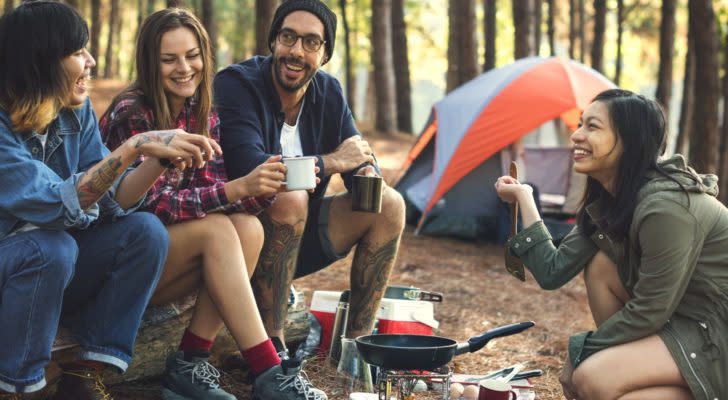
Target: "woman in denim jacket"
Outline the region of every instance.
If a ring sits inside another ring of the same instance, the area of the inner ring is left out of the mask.
[[[132,213],[162,171],[157,158],[166,157],[175,160],[181,167],[202,165],[220,148],[207,138],[174,130],[148,132],[131,139],[111,153],[101,142],[95,116],[87,95],[90,73],[96,63],[85,49],[89,30],[83,19],[70,6],[50,1],[25,2],[0,20],[0,236],[0,393],[11,394],[36,392],[45,386],[44,368],[48,362],[59,322],[71,330],[81,349],[78,360],[65,366],[56,396],[60,399],[109,399],[98,374],[108,365],[123,372],[131,361],[133,345],[142,315],[160,274],[167,251],[167,233],[154,215],[147,213]],[[149,160],[133,170],[127,169],[142,154]]]
[[[506,202],[519,201],[525,228],[509,242],[511,252],[520,256],[542,288],[553,289],[559,288],[583,270],[590,308],[598,329],[571,337],[561,380],[567,399],[633,399],[710,400],[727,398],[728,354],[728,221],[728,209],[717,200],[717,178],[713,175],[698,175],[679,154],[664,160],[659,158],[665,148],[666,132],[663,111],[656,102],[624,90],[615,89],[600,93],[583,113],[579,129],[572,134],[574,169],[589,176],[582,208],[577,215],[577,225],[556,249],[538,215],[529,188],[508,177],[500,177],[495,186],[499,195]]]
[[[166,366],[162,396],[165,400],[235,400],[234,396],[219,387],[219,373],[208,361],[213,342],[223,325],[227,326],[255,378],[253,398],[266,400],[325,399],[322,393],[312,388],[304,376],[299,374],[299,365],[290,359],[282,363],[273,344],[266,333],[257,308],[250,282],[263,242],[263,228],[255,215],[271,204],[282,185],[285,169],[278,156],[273,156],[245,176],[228,182],[222,157],[213,158],[204,167],[177,171],[171,168],[154,183],[140,209],[152,212],[165,224],[169,235],[169,255],[151,303],[156,304],[170,302],[190,293],[198,293],[190,323],[181,340],[179,350],[169,355]],[[136,80],[115,99],[100,122],[102,135],[107,146],[112,149],[148,130],[164,128],[177,128],[219,141],[219,119],[212,107],[212,77],[214,70],[210,40],[203,26],[195,16],[183,9],[169,8],[150,15],[141,26],[137,42],[136,65]]]

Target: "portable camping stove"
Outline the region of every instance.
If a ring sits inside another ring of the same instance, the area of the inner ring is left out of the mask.
[[[417,394],[417,399],[436,399],[449,400],[450,388],[452,373],[447,365],[434,370],[417,373],[410,371],[396,371],[380,369],[377,375],[377,388],[379,400],[411,400],[415,399],[413,393],[416,385],[419,380],[427,381],[430,389],[426,392]]]

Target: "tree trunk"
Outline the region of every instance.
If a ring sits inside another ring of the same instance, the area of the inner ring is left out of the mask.
[[[256,0],[255,4],[256,18],[255,24],[256,40],[255,55],[266,55],[270,53],[268,39],[269,28],[278,5],[278,0]]]
[[[184,5],[184,4],[183,0],[167,0],[166,3],[168,8],[177,7],[183,7]]]
[[[604,40],[606,25],[606,15],[607,9],[606,0],[594,0],[594,10],[595,14],[594,19],[594,35],[591,53],[591,64],[593,69],[600,72],[603,72],[603,60]]]
[[[484,47],[485,45],[484,59],[483,72],[485,72],[495,68],[496,52],[496,31],[497,25],[496,21],[497,11],[497,0],[484,0],[485,17],[484,18]]]
[[[724,69],[722,93],[723,95],[723,118],[721,132],[720,159],[720,169],[718,173],[720,177],[728,177],[728,93],[728,32],[726,32],[726,39],[724,45]],[[720,183],[719,198],[723,204],[728,204],[728,179],[723,179],[719,181]]]
[[[122,46],[121,41],[121,30],[123,22],[123,13],[118,9],[116,21],[113,26],[114,30],[113,63],[112,73],[111,76],[115,78],[121,78],[121,59],[120,55]]]
[[[166,356],[171,352],[176,350],[183,333],[189,323],[193,309],[194,296],[190,296],[182,302],[167,306],[155,307],[148,309],[134,347],[134,358],[125,374],[121,375],[111,371],[105,375],[105,383],[112,384],[159,376],[163,373]],[[294,306],[289,306],[284,328],[286,342],[290,344],[300,343],[305,340],[309,330],[308,312],[302,292],[296,292],[297,300]],[[216,365],[225,365],[228,357],[239,358],[239,350],[234,340],[226,328],[219,332],[211,355],[211,362]],[[62,363],[75,359],[76,347],[71,347],[53,352],[53,359],[55,363]]]
[[[585,9],[584,0],[578,0],[578,6],[579,22],[578,27],[579,53],[579,59],[581,63],[585,63],[586,43],[585,21],[586,21]]]
[[[543,0],[533,0],[533,42],[534,44],[532,54],[537,56],[540,54],[540,50],[542,38],[542,23],[543,15],[542,11],[543,5]]]
[[[407,29],[404,17],[404,9],[405,5],[404,0],[392,0],[392,48],[396,95],[397,128],[400,132],[413,133],[412,122],[411,89],[407,37]]]
[[[216,66],[217,34],[217,22],[215,18],[215,13],[214,4],[213,0],[202,0],[202,21],[204,26],[207,31],[210,41],[212,49],[213,63],[213,71],[217,70]]]
[[[554,0],[547,0],[548,9],[547,26],[547,32],[549,47],[549,52],[550,56],[556,56],[555,43],[555,17],[556,13]]]
[[[341,18],[344,34],[344,50],[345,76],[346,96],[349,107],[354,114],[356,91],[354,73],[354,66],[352,65],[351,48],[351,35],[348,20],[347,8],[346,7],[347,0],[339,0],[341,11]]]
[[[79,7],[78,0],[65,0],[65,3],[74,8],[78,10]]]
[[[5,0],[4,6],[3,9],[3,14],[6,14],[13,10],[14,6],[14,0]]]
[[[688,156],[688,144],[691,136],[691,122],[693,118],[694,87],[695,73],[695,53],[693,49],[693,40],[688,36],[688,42],[684,72],[682,100],[680,113],[680,117],[674,152]]]
[[[100,5],[100,0],[91,0],[91,21],[90,44],[90,54],[98,63],[99,59],[99,52],[100,34],[101,28]],[[98,68],[98,64],[92,72],[97,74]]]
[[[475,34],[476,29],[475,24],[475,4],[474,0],[450,0],[448,4],[449,33],[448,42],[448,65],[446,91],[450,92],[462,84],[470,80],[478,74],[477,56],[477,48]]]
[[[676,0],[663,0],[662,5],[660,35],[660,59],[657,83],[656,100],[662,104],[666,114],[666,118],[669,122],[671,95],[672,97],[673,61],[674,54],[675,24],[675,16]]]
[[[569,0],[569,54],[569,58],[573,60],[575,59],[576,40],[577,36],[576,23],[577,14],[576,11],[576,5],[575,0]]]
[[[155,2],[155,0],[147,0],[146,15],[146,16],[150,15],[156,11]]]
[[[113,76],[114,56],[114,39],[117,21],[119,17],[119,0],[111,0],[111,8],[109,18],[106,52],[105,59],[104,72],[103,77],[107,79],[111,78]]]
[[[716,173],[718,168],[718,108],[720,88],[718,56],[719,55],[716,17],[711,0],[690,0],[689,5],[689,33],[693,39],[695,54],[695,76],[694,109],[692,123],[692,136],[690,142],[690,162],[698,172],[707,173]]]
[[[372,22],[371,26],[372,32],[372,55],[374,70],[376,97],[376,121],[375,128],[379,131],[388,133],[396,131],[397,124],[395,90],[394,73],[392,49],[392,36],[391,15],[392,5],[391,0],[372,0]]]
[[[617,0],[617,45],[616,52],[615,69],[614,82],[618,87],[620,84],[621,77],[622,57],[623,28],[624,18],[624,0]]]
[[[533,0],[512,0],[512,5],[513,21],[515,30],[514,39],[514,58],[518,59],[527,57],[533,54],[532,37],[530,30],[532,25],[530,21],[533,9]]]

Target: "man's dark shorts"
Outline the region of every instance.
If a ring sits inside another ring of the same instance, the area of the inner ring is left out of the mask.
[[[331,243],[328,233],[328,223],[330,206],[334,197],[329,196],[314,200],[309,203],[308,217],[304,230],[301,247],[299,252],[295,278],[299,278],[308,275],[325,268],[334,262],[347,256],[350,248],[341,254],[336,254]]]

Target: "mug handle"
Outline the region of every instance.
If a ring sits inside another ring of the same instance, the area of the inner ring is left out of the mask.
[[[510,389],[509,394],[513,396],[511,400],[517,400],[518,396],[518,395],[515,391],[511,390]]]

